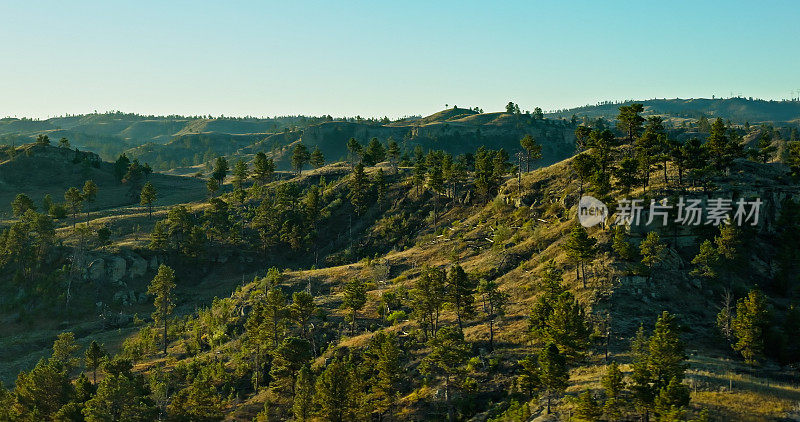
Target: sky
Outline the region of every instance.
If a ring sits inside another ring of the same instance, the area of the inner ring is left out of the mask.
[[[800,90],[800,2],[792,1],[561,1],[281,1],[73,1],[3,0],[0,4],[0,116],[39,117],[118,110],[146,114],[270,116],[294,114],[372,117],[426,115],[453,105],[496,111],[512,100],[524,110],[569,108],[609,100],[702,97],[740,95],[769,99],[790,98],[791,92]]]

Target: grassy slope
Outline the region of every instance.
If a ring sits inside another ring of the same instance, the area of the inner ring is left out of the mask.
[[[391,281],[388,285],[378,284],[369,292],[370,301],[360,316],[360,327],[381,324],[376,305],[381,294],[387,288],[401,286],[410,287],[423,265],[446,266],[454,257],[470,272],[496,274],[501,289],[511,296],[507,317],[497,326],[498,357],[502,361],[500,374],[484,380],[485,396],[508,389],[515,361],[533,350],[527,340],[527,312],[537,293],[536,276],[543,263],[552,259],[566,270],[564,280],[587,307],[598,313],[609,309],[613,318],[614,334],[610,346],[612,359],[622,362],[624,370],[629,371],[628,345],[634,331],[641,321],[651,328],[656,315],[665,309],[677,313],[688,332],[684,335],[691,357],[687,382],[693,389],[692,408],[709,407],[717,414],[742,420],[769,420],[794,414],[800,388],[778,380],[785,374],[778,367],[768,367],[752,374],[718,341],[712,325],[716,298],[695,290],[687,296],[684,281],[669,271],[657,276],[643,288],[650,299],[644,300],[628,278],[616,278],[610,283],[601,276],[591,278],[589,287],[584,288],[576,281],[561,247],[564,236],[571,228],[574,209],[568,212],[558,204],[573,204],[578,186],[570,179],[569,160],[525,175],[522,190],[537,193],[540,207],[518,209],[504,203],[505,194],[511,197],[517,188],[515,180],[509,180],[499,198],[489,205],[460,205],[453,207],[440,218],[441,236],[424,230],[417,238],[416,245],[404,250],[390,252],[371,262],[387,262],[391,268]],[[326,309],[336,318],[342,319],[340,289],[344,282],[354,277],[373,279],[371,263],[363,260],[352,264],[319,269],[287,272],[284,284],[288,290],[298,290],[313,280],[318,305]],[[588,388],[599,390],[599,382],[605,363],[599,346],[572,370],[569,394],[576,394]],[[248,420],[264,405],[265,395],[257,395],[232,409],[232,419]],[[419,401],[433,390],[423,387],[403,399],[408,417],[423,417],[426,407]],[[465,331],[467,339],[481,347],[488,337],[488,325],[479,321],[471,321]],[[336,348],[364,346],[373,332],[362,331],[353,337],[344,336]],[[602,253],[595,262],[595,270],[600,274],[619,265],[608,253]],[[591,234],[600,241],[601,249],[609,250],[610,234],[594,228]],[[250,283],[232,297],[238,301],[245,301],[246,292],[256,286]],[[405,322],[388,329],[404,333],[414,328],[411,322]],[[143,370],[160,366],[151,360],[140,365]],[[209,353],[216,353],[235,346],[235,340]],[[412,358],[412,367],[419,363],[422,353]],[[443,318],[452,324],[454,315],[446,313]],[[734,392],[725,391],[731,380]],[[509,236],[502,234],[509,227],[513,233]]]

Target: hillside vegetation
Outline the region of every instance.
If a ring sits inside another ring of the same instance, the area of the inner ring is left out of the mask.
[[[244,147],[201,168],[205,180],[187,201],[161,202],[172,188],[155,183],[157,175],[144,176],[130,160],[121,179],[110,178],[109,185],[137,180],[140,204],[123,215],[100,209],[92,216],[69,215],[54,221],[15,196],[14,214],[0,238],[3,289],[15,299],[3,301],[3,381],[13,390],[0,390],[0,420],[505,420],[789,420],[797,418],[800,312],[797,307],[800,221],[800,144],[792,127],[732,125],[720,119],[677,126],[635,104],[618,107],[615,128],[602,119],[580,124],[520,112],[512,106],[506,114],[454,108],[422,119],[393,122],[328,121],[306,127],[299,138],[272,150]],[[677,202],[679,197],[698,199],[707,207],[711,198],[764,201],[757,225],[736,225],[733,219],[700,225],[612,224],[623,211],[617,201],[625,198]],[[584,229],[577,221],[579,199],[588,193],[610,207],[609,223]],[[28,145],[55,160],[67,153],[54,147]],[[119,162],[88,167],[118,175]],[[80,198],[91,197],[85,185]],[[102,226],[117,228],[101,235]]]

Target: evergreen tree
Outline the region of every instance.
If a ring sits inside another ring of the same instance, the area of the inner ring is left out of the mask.
[[[208,179],[206,183],[206,187],[209,193],[210,197],[212,197],[213,198],[216,193],[220,188],[220,185],[218,181],[213,177],[212,177]]]
[[[759,360],[763,357],[765,343],[764,339],[765,333],[769,325],[769,312],[766,298],[760,290],[756,289],[752,289],[748,294],[748,296],[739,300],[736,305],[736,314],[733,320],[732,329],[736,341],[733,345],[734,350],[739,351],[749,365],[759,365]]]
[[[320,415],[326,420],[333,422],[341,422],[354,419],[358,404],[356,395],[354,392],[352,369],[348,364],[340,360],[335,360],[327,365],[318,378],[315,385],[315,392],[314,401],[320,409]]]
[[[92,371],[93,379],[93,383],[97,385],[97,370],[105,357],[108,355],[106,351],[103,346],[99,344],[94,340],[93,340],[90,345],[85,352],[85,363],[86,367]]]
[[[391,138],[389,138],[387,148],[387,157],[392,167],[394,173],[396,174],[400,158],[400,149],[398,144]]]
[[[86,203],[94,203],[98,192],[98,188],[96,184],[91,180],[87,180],[85,183],[81,194],[83,198]],[[87,207],[87,226],[89,221],[89,210]]]
[[[253,162],[253,177],[262,185],[271,181],[275,170],[275,165],[273,159],[268,159],[264,152],[257,153]]]
[[[28,210],[36,210],[36,207],[32,199],[26,194],[20,193],[15,198],[11,203],[13,215],[18,218],[22,217]],[[42,210],[46,213],[49,209]]]
[[[539,370],[539,375],[542,386],[545,391],[545,396],[547,401],[546,410],[546,414],[550,414],[551,410],[551,401],[561,396],[564,392],[568,384],[569,376],[567,369],[565,357],[560,352],[558,347],[553,343],[548,343],[540,352],[538,356]]]
[[[361,279],[351,279],[344,287],[343,291],[344,295],[342,307],[350,311],[348,318],[350,320],[351,328],[351,334],[355,336],[356,324],[356,320],[357,312],[363,308],[367,300],[366,289],[366,285]]]
[[[520,143],[523,148],[525,152],[526,172],[530,172],[530,161],[535,160],[541,159],[542,155],[542,146],[536,142],[534,138],[531,135],[527,134],[521,139]]]
[[[152,212],[153,204],[157,198],[157,191],[155,187],[148,180],[143,187],[140,194],[140,205],[148,207],[148,214],[149,218],[152,218]]]
[[[693,258],[691,262],[695,267],[690,273],[691,275],[705,278],[711,280],[716,279],[718,275],[718,269],[720,258],[718,253],[710,240],[706,239],[700,246],[698,254]]]
[[[586,281],[585,264],[593,259],[595,255],[595,251],[594,247],[596,243],[596,239],[589,237],[585,228],[580,225],[575,225],[571,231],[564,246],[567,254],[576,266],[576,281],[582,280],[584,289],[586,286]]]
[[[114,163],[114,174],[118,182],[122,182],[123,179],[127,171],[130,164],[129,158],[123,152]]]
[[[444,271],[436,268],[426,267],[422,270],[422,274],[417,278],[411,291],[412,312],[412,316],[418,323],[422,329],[425,336],[426,340],[435,335],[439,327],[439,319],[442,308],[445,303],[446,281],[446,277]]]
[[[496,282],[492,280],[481,279],[479,283],[477,292],[480,296],[482,308],[489,323],[489,351],[493,350],[494,342],[494,326],[497,319],[505,315],[505,310],[508,300],[508,295],[500,291]]]
[[[636,256],[637,253],[634,246],[630,242],[628,239],[628,235],[626,227],[619,225],[615,227],[612,245],[613,249],[621,259],[628,261],[633,260]]]
[[[30,372],[20,372],[16,378],[13,403],[10,412],[12,416],[11,420],[29,420],[34,421],[50,419],[59,409],[70,401],[74,394],[74,388],[70,382],[69,373],[59,361],[41,359]]]
[[[375,363],[375,369],[376,373],[374,381],[371,388],[371,400],[379,420],[394,406],[397,400],[402,377],[404,370],[401,363],[402,353],[396,333],[385,333],[379,332],[376,349],[377,359]]]
[[[325,165],[325,157],[317,145],[312,152],[310,158],[310,164],[315,168],[319,168]]]
[[[619,107],[619,113],[617,117],[618,122],[618,126],[626,135],[629,145],[633,145],[633,140],[640,135],[642,131],[642,126],[645,120],[640,114],[642,113],[644,109],[642,104],[636,103]]]
[[[222,185],[227,174],[229,170],[229,165],[227,160],[224,156],[220,156],[216,158],[213,166],[212,177],[217,183],[220,187]]]
[[[463,333],[463,319],[473,318],[475,314],[474,295],[477,284],[463,269],[460,265],[456,264],[451,268],[447,277],[446,288],[447,301],[451,304],[455,312],[459,330]]]
[[[383,169],[379,168],[376,172],[373,184],[375,185],[377,196],[378,203],[381,204],[385,201],[387,193],[387,183]]]
[[[355,167],[350,179],[348,197],[357,215],[361,215],[366,211],[367,207],[368,194],[367,190],[369,185],[367,177],[365,173],[363,164],[358,163]]]
[[[73,229],[75,228],[77,220],[77,216],[78,212],[80,212],[84,199],[81,191],[74,187],[70,187],[65,193],[64,197],[67,204],[73,216]]]
[[[690,402],[690,393],[688,387],[680,382],[677,378],[673,378],[668,385],[662,388],[658,393],[654,401],[654,407],[655,413],[659,420],[670,421],[681,421],[685,412],[685,406]]]
[[[642,263],[648,267],[648,271],[649,277],[652,277],[652,273],[653,267],[663,261],[666,255],[666,245],[661,242],[659,234],[655,230],[647,233],[645,238],[640,245],[640,253],[642,257]]]
[[[298,175],[301,175],[303,167],[310,161],[310,155],[306,146],[300,143],[294,147],[291,159],[292,165]]]
[[[37,136],[36,143],[37,145],[44,146],[50,145],[50,143],[49,136],[45,134],[41,134]]]
[[[74,356],[81,347],[76,343],[74,333],[70,332],[64,332],[59,334],[54,342],[52,349],[51,361],[59,364],[59,366],[69,373],[74,368],[78,365],[78,359]]]
[[[448,420],[455,420],[452,391],[457,384],[464,371],[463,367],[468,360],[470,348],[459,331],[451,327],[445,327],[437,331],[435,335],[429,340],[428,345],[430,351],[423,359],[419,369],[423,375],[437,377],[443,380],[445,389],[444,393],[448,411]]]
[[[591,422],[597,421],[602,415],[603,411],[597,400],[591,392],[586,391],[582,393],[574,400],[575,406],[574,420],[578,421]]]
[[[304,422],[311,419],[313,407],[314,389],[314,381],[313,376],[307,364],[299,371],[293,392],[295,392],[292,406],[294,416],[297,421]]]
[[[372,138],[369,143],[364,154],[364,159],[368,165],[374,165],[383,161],[386,159],[386,151],[382,145],[377,138]]]
[[[515,381],[516,386],[523,395],[526,400],[530,400],[542,386],[541,381],[538,361],[538,357],[535,355],[528,355],[517,363],[522,367]]]
[[[621,418],[621,395],[625,387],[625,382],[622,373],[615,361],[608,365],[605,373],[601,381],[605,393],[606,401],[603,407],[603,412],[609,420],[617,420]]]
[[[148,287],[147,293],[154,296],[154,305],[155,309],[152,316],[156,324],[161,324],[163,327],[163,352],[166,357],[167,349],[168,340],[167,336],[168,320],[171,313],[175,305],[174,295],[173,291],[175,287],[175,278],[174,271],[168,266],[161,264],[156,275]]]
[[[351,139],[347,143],[348,159],[353,167],[362,160],[362,147],[360,143],[354,138],[349,138]]]
[[[234,165],[233,174],[234,177],[232,182],[236,190],[242,189],[243,184],[246,180],[249,173],[249,169],[247,164],[243,159],[238,159]]]

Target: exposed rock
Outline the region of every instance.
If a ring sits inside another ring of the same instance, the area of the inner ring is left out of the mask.
[[[146,274],[148,267],[148,263],[142,258],[137,255],[131,256],[129,268],[128,273],[129,278],[136,278],[144,276]]]
[[[87,271],[88,278],[93,281],[97,281],[105,277],[106,273],[105,264],[102,259],[96,259],[89,264]]]
[[[108,277],[111,282],[119,282],[126,274],[126,269],[127,265],[125,259],[117,256],[110,258],[107,264],[107,273]]]
[[[149,260],[148,266],[149,265],[149,270],[154,270],[154,271],[158,269],[159,263],[158,257],[154,256]]]

